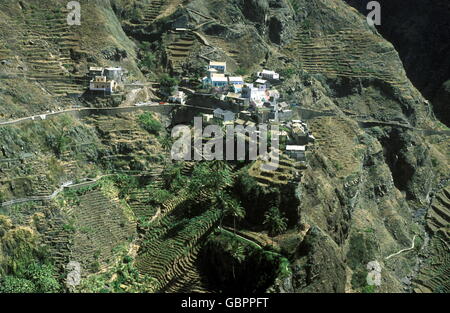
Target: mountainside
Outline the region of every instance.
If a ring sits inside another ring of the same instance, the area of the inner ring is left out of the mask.
[[[5,287],[1,291],[19,290],[35,292],[227,292],[449,292],[450,149],[448,128],[436,119],[435,114],[446,124],[449,73],[445,32],[421,27],[401,28],[386,16],[378,33],[352,5],[364,12],[364,6],[349,0],[81,0],[81,25],[67,25],[67,1],[3,0],[0,6],[0,191],[0,271]],[[277,171],[270,173],[260,170],[258,161],[233,161],[177,162],[170,160],[170,131],[178,123],[188,124],[220,97],[204,96],[200,82],[210,61],[226,61],[228,71],[251,80],[252,73],[271,68],[283,78],[276,86],[283,101],[292,105],[293,116],[306,122],[315,140],[308,148],[306,166],[283,154]],[[89,93],[89,67],[125,68],[125,84],[111,96]],[[186,106],[165,103],[164,86],[174,80],[189,95]],[[65,286],[70,261],[81,263],[81,284]],[[34,265],[53,279],[50,287],[29,277]],[[374,261],[381,269],[381,284],[369,285],[366,278]],[[432,9],[420,23],[437,18],[444,28],[446,20]],[[388,10],[401,12],[394,4]],[[433,101],[433,107],[422,95]],[[414,12],[421,13],[419,4]]]
[[[382,35],[393,44],[399,53],[409,78],[417,89],[429,100],[433,103],[434,110],[438,118],[449,127],[450,123],[449,104],[448,82],[450,78],[450,62],[448,58],[450,51],[450,24],[449,20],[450,12],[450,4],[446,1],[435,1],[431,4],[423,1],[409,1],[406,10],[405,3],[398,1],[383,1],[379,1],[382,8],[382,24],[377,27]],[[368,1],[346,0],[346,2],[358,9],[361,13],[366,14]]]

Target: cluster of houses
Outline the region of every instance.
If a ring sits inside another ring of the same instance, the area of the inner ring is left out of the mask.
[[[252,126],[256,125],[255,121],[269,123],[275,122],[283,129],[280,133],[281,137],[285,137],[286,144],[284,150],[287,155],[298,161],[306,162],[306,151],[308,145],[316,140],[309,130],[307,124],[300,120],[295,120],[291,105],[285,102],[277,102],[280,98],[280,94],[273,86],[280,82],[280,75],[274,71],[268,70],[264,70],[256,74],[256,78],[253,83],[245,83],[242,76],[233,76],[228,74],[226,62],[215,62],[211,61],[208,66],[208,75],[202,79],[204,89],[210,89],[220,96],[220,100],[228,100],[234,103],[243,104],[244,109],[236,113],[232,111],[232,109],[216,108],[212,114],[203,114],[205,121],[210,121],[214,119],[221,121],[225,124],[232,124],[245,126]]]
[[[107,94],[105,95],[110,95],[118,91],[119,87],[123,82],[123,79],[125,72],[121,67],[89,67],[89,77],[90,79],[89,90],[93,92]]]
[[[242,76],[232,76],[227,73],[227,66],[226,62],[221,62],[211,61],[208,66],[207,75],[202,81],[204,89],[213,89],[216,93],[220,93],[222,99],[228,99],[232,101],[255,107],[262,107],[266,103],[275,101],[280,97],[279,92],[275,89],[271,88],[271,83],[280,81],[280,75],[273,71],[266,70],[256,73],[258,77],[254,83],[245,83]]]

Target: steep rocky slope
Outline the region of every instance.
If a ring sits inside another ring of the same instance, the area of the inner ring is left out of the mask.
[[[444,85],[450,78],[450,62],[448,58],[450,51],[450,24],[449,20],[450,8],[448,1],[434,1],[430,3],[422,1],[410,1],[406,4],[401,1],[388,1],[380,0],[381,8],[382,23],[377,27],[382,35],[393,44],[399,53],[409,78],[415,86],[428,100],[432,101],[437,117],[448,126],[450,122],[448,95]],[[362,14],[367,14],[367,6],[368,0],[345,0],[351,5],[358,9]]]
[[[308,153],[308,169],[301,168],[301,179],[293,184],[281,184],[273,179],[253,180],[251,165],[233,168],[233,183],[224,186],[244,207],[247,216],[237,224],[232,220],[225,220],[225,225],[240,233],[230,243],[222,242],[228,231],[210,234],[222,220],[216,210],[210,210],[212,195],[208,190],[191,199],[184,188],[196,173],[193,164],[176,165],[157,180],[154,169],[167,166],[161,137],[146,133],[138,122],[138,113],[87,117],[63,118],[2,126],[1,158],[8,165],[1,170],[0,192],[4,200],[49,193],[65,181],[111,173],[142,174],[139,183],[125,183],[121,180],[63,195],[52,203],[13,206],[3,210],[0,236],[15,238],[16,246],[32,245],[41,228],[44,240],[54,234],[59,236],[52,245],[52,257],[77,255],[92,275],[81,290],[101,291],[105,283],[112,290],[137,291],[129,286],[145,286],[145,291],[206,291],[209,284],[202,279],[202,266],[221,263],[228,276],[214,281],[214,290],[227,290],[231,275],[238,275],[244,290],[255,290],[244,269],[253,265],[271,274],[260,282],[271,291],[306,292],[367,292],[367,263],[377,261],[382,269],[382,281],[377,291],[391,292],[448,290],[448,280],[434,278],[448,271],[448,238],[447,189],[443,190],[449,178],[450,147],[442,125],[435,122],[432,109],[408,78],[396,49],[365,21],[364,17],[341,0],[288,0],[82,1],[84,18],[81,27],[63,27],[65,1],[8,1],[1,3],[0,40],[7,63],[2,65],[0,118],[6,119],[76,105],[93,105],[67,96],[86,85],[82,77],[89,65],[122,65],[130,72],[130,79],[145,79],[138,67],[138,45],[144,42],[157,60],[150,76],[165,71],[173,75],[200,77],[208,60],[226,60],[230,70],[251,73],[264,67],[279,71],[285,79],[279,89],[284,99],[316,112],[310,116],[297,112],[310,126],[316,141]],[[116,285],[126,263],[105,251],[122,245],[125,253],[137,258],[135,264],[140,275],[148,275],[157,281],[137,280]],[[277,236],[268,233],[262,222],[273,204],[288,218],[288,231]],[[246,258],[242,259],[233,250],[234,241],[245,242]],[[287,270],[278,276],[279,254],[288,260]],[[14,258],[12,244],[6,244],[8,260],[0,260],[10,271],[9,260]],[[422,263],[427,254],[436,257],[443,267]],[[226,258],[230,263],[205,257],[202,249]],[[113,233],[111,240],[102,241],[107,234],[94,229],[109,226]],[[38,212],[51,217],[49,225],[39,225]],[[211,280],[219,276],[211,265],[206,272]],[[163,121],[174,116],[162,111],[157,117]],[[111,221],[98,209],[102,202],[107,209]],[[118,259],[120,272],[107,272]],[[287,160],[283,165],[291,171],[300,170]],[[39,30],[40,25],[42,20],[48,20],[48,28]],[[258,252],[266,243],[271,251]],[[175,177],[176,188],[166,182]],[[101,242],[107,249],[96,247],[95,241]]]

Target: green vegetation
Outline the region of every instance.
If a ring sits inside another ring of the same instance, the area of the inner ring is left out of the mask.
[[[229,194],[223,191],[217,191],[214,206],[221,210],[224,216],[222,217],[231,216],[233,220],[233,225],[236,229],[236,219],[240,220],[245,217],[245,210],[242,206],[240,202]]]
[[[292,77],[292,76],[296,74],[297,70],[294,68],[284,68],[279,70],[280,75],[286,79],[288,79]]]
[[[15,275],[7,275],[0,279],[0,293],[55,293],[61,291],[61,286],[58,280],[55,268],[49,264],[43,264],[32,262],[25,268],[18,269]]]
[[[240,67],[235,71],[235,74],[242,76],[244,76],[248,74],[248,70],[244,68]]]
[[[112,0],[111,5],[114,11],[120,18],[129,20],[135,23],[139,23],[143,18],[143,14],[142,12],[144,3],[139,0]]]
[[[158,140],[162,147],[166,152],[170,152],[171,148],[173,144],[173,141],[172,137],[166,134],[167,135],[160,136],[159,135]]]
[[[367,285],[367,277],[368,273],[364,266],[362,269],[358,269],[353,272],[351,280],[351,284],[353,289],[357,290],[362,288]]]
[[[286,218],[282,215],[277,207],[272,207],[265,213],[264,217],[265,217],[263,224],[267,226],[269,231],[269,235],[274,236],[283,233],[287,228],[287,218]]]
[[[148,199],[149,203],[155,206],[163,204],[166,201],[171,198],[172,194],[168,191],[164,189],[156,188],[152,186],[151,186],[147,188],[148,194]]]
[[[138,116],[139,122],[139,124],[147,131],[152,134],[157,135],[161,130],[162,129],[162,125],[159,121],[154,118],[152,113],[148,112],[142,114]]]
[[[362,293],[375,293],[376,289],[376,286],[372,285],[367,285],[363,288]]]
[[[110,181],[112,181],[115,186],[119,189],[119,196],[122,197],[127,194],[132,190],[138,187],[139,184],[136,178],[132,176],[120,174],[117,174],[112,176],[108,177]]]
[[[282,278],[291,274],[289,267],[289,261],[277,253],[261,248],[257,245],[234,234],[222,229],[210,235],[208,238],[204,248],[202,262],[213,287],[218,290],[224,292],[263,292],[278,277]],[[259,273],[256,277],[255,272]]]
[[[177,78],[172,77],[167,74],[163,74],[159,79],[160,86],[160,90],[163,95],[168,96],[169,96],[174,93],[176,86],[178,86],[179,82]]]
[[[347,258],[350,268],[356,269],[362,266],[365,267],[368,262],[372,261],[375,257],[375,253],[377,249],[377,243],[374,239],[373,233],[359,233],[353,234],[350,238],[350,248],[347,254]]]
[[[150,286],[154,283],[154,279],[146,275],[141,274],[133,265],[133,258],[128,255],[123,255],[121,262],[109,271],[105,273],[93,275],[83,281],[80,288],[83,292],[106,293],[121,293],[126,292],[137,293],[148,292]]]
[[[0,293],[35,293],[36,291],[36,287],[33,282],[27,279],[15,277],[13,276],[4,276],[0,281]]]
[[[141,44],[142,55],[139,62],[138,61],[138,65],[139,69],[145,73],[147,73],[155,69],[156,63],[156,58],[155,54],[151,51],[151,45],[149,42],[145,42]]]

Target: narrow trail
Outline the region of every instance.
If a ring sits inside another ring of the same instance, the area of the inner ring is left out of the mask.
[[[406,248],[399,251],[386,257],[385,260],[391,259],[390,258],[400,254],[407,251],[414,249],[415,243],[415,241],[416,235],[414,235],[412,240],[412,244],[410,248]]]

